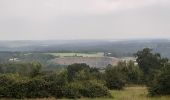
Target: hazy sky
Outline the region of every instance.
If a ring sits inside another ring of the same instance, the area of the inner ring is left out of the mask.
[[[34,40],[39,39],[37,40],[48,39],[124,39],[147,38],[170,38],[170,0],[0,0],[0,40]]]

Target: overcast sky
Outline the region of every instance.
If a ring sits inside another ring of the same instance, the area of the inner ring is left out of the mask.
[[[60,40],[73,39],[126,39],[149,38],[170,38],[170,0],[0,0],[0,40],[47,40],[51,39],[55,40],[60,39]]]

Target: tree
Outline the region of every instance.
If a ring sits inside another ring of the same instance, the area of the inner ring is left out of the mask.
[[[89,71],[90,69],[91,68],[87,65],[83,63],[81,64],[74,63],[76,64],[69,65],[67,68],[68,74],[68,79],[69,83],[71,81],[73,81],[74,77],[75,77],[77,72],[79,72],[83,70],[85,71]]]
[[[80,90],[80,93],[83,95],[81,96],[93,98],[98,97],[110,97],[111,95],[109,92],[108,88],[105,86],[104,85],[104,84],[99,81],[95,80],[88,80],[90,81],[86,81],[82,83],[83,88]]]
[[[146,82],[151,80],[152,79],[153,79],[152,75],[153,77],[156,71],[157,72],[156,70],[160,70],[168,61],[168,59],[166,58],[162,58],[160,54],[158,53],[152,53],[152,49],[146,48],[145,47],[142,51],[138,51],[135,55],[137,58],[136,60],[138,64],[140,69],[141,69],[144,74],[144,78]]]
[[[141,80],[143,75],[142,71],[140,70],[138,65],[135,65],[133,61],[130,61],[126,63],[126,66],[127,70],[124,70],[125,75],[127,83],[132,84],[141,84]]]
[[[121,62],[123,61],[119,62],[116,66],[109,65],[109,67],[108,65],[105,71],[106,77],[106,86],[107,84],[108,88],[113,89],[121,89],[123,88],[125,84],[139,84],[141,83],[141,79],[142,73],[137,65],[135,65],[133,61],[125,62],[126,61]]]
[[[66,86],[67,84],[68,86],[67,76],[68,78],[67,74],[67,70],[63,70],[62,72],[58,73],[53,73],[49,75],[47,75],[44,77],[42,78],[45,79],[48,83],[48,92],[53,96],[57,98],[59,98],[64,97],[64,93],[63,92]]]
[[[32,69],[30,75],[31,77],[35,77],[41,74],[41,70],[42,66],[40,63],[32,63]]]
[[[122,89],[125,85],[125,79],[122,73],[119,72],[118,69],[112,66],[111,67],[107,67],[105,71],[105,75],[106,79],[105,77],[106,82],[106,86],[110,89]]]
[[[154,96],[155,95],[170,95],[170,64],[165,65],[162,69],[161,69],[159,74],[155,77],[152,83],[153,84],[149,86],[149,91],[150,95]]]

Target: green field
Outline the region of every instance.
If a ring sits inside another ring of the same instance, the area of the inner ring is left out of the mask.
[[[53,56],[66,57],[72,57],[76,56],[89,57],[103,57],[104,55],[104,53],[102,52],[98,52],[96,53],[46,53],[48,54],[55,55]]]

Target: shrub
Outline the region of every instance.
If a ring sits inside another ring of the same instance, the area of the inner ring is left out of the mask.
[[[149,86],[149,92],[151,96],[158,95],[170,95],[170,64],[169,64],[165,66],[161,71],[159,75],[155,77],[154,81],[152,82],[153,84]]]
[[[31,80],[27,82],[25,86],[27,87],[27,97],[30,98],[38,98],[49,97],[48,89],[48,85],[46,81],[42,79],[38,78],[33,78],[35,79],[31,79]]]
[[[76,73],[81,71],[84,70],[85,72],[90,71],[90,67],[87,65],[83,63],[81,64],[74,63],[76,64],[69,65],[67,68],[68,74],[68,81],[70,82],[74,80]]]
[[[92,81],[87,81],[82,84],[83,86],[82,90],[81,88],[80,91],[82,95],[82,96],[87,97],[93,98],[98,97],[104,97],[111,96],[107,87],[106,87],[101,83],[95,80],[90,80]]]
[[[104,86],[104,82],[100,80],[99,82],[99,80],[102,74],[97,70],[99,69],[91,69],[85,64],[73,64],[66,70],[61,71],[63,72],[58,73],[44,74],[40,74],[39,72],[39,68],[36,72],[35,70],[36,74],[33,75],[33,77],[25,76],[21,76],[18,74],[8,74],[0,75],[0,98],[15,98],[19,99],[30,98],[44,98],[48,97],[63,98],[69,98],[71,99],[83,97],[89,97],[93,98],[98,97],[105,97],[110,96],[110,94],[108,88]],[[71,75],[71,81],[68,80],[70,79],[67,75]]]
[[[0,98],[5,97],[10,97],[9,86],[10,88],[12,84],[18,80],[19,76],[18,74],[1,74],[0,77]]]
[[[81,96],[80,92],[78,91],[82,88],[78,86],[80,86],[80,84],[78,83],[73,82],[75,83],[70,83],[68,84],[64,87],[62,92],[63,92],[64,97],[72,99],[76,98],[80,98]]]
[[[63,70],[65,71],[60,72],[59,74],[55,73],[53,73],[42,78],[45,79],[48,83],[48,92],[53,96],[57,98],[61,98],[64,97],[63,91],[64,91],[66,85],[68,84],[67,79],[67,71]]]
[[[27,87],[27,82],[25,81],[17,81],[19,82],[14,82],[9,88],[8,86],[9,96],[11,98],[25,98],[27,95],[28,88]]]
[[[125,78],[122,73],[119,72],[116,68],[112,67],[107,67],[105,71],[106,77],[106,86],[110,89],[119,89],[120,90],[121,88],[122,90],[125,85]]]

